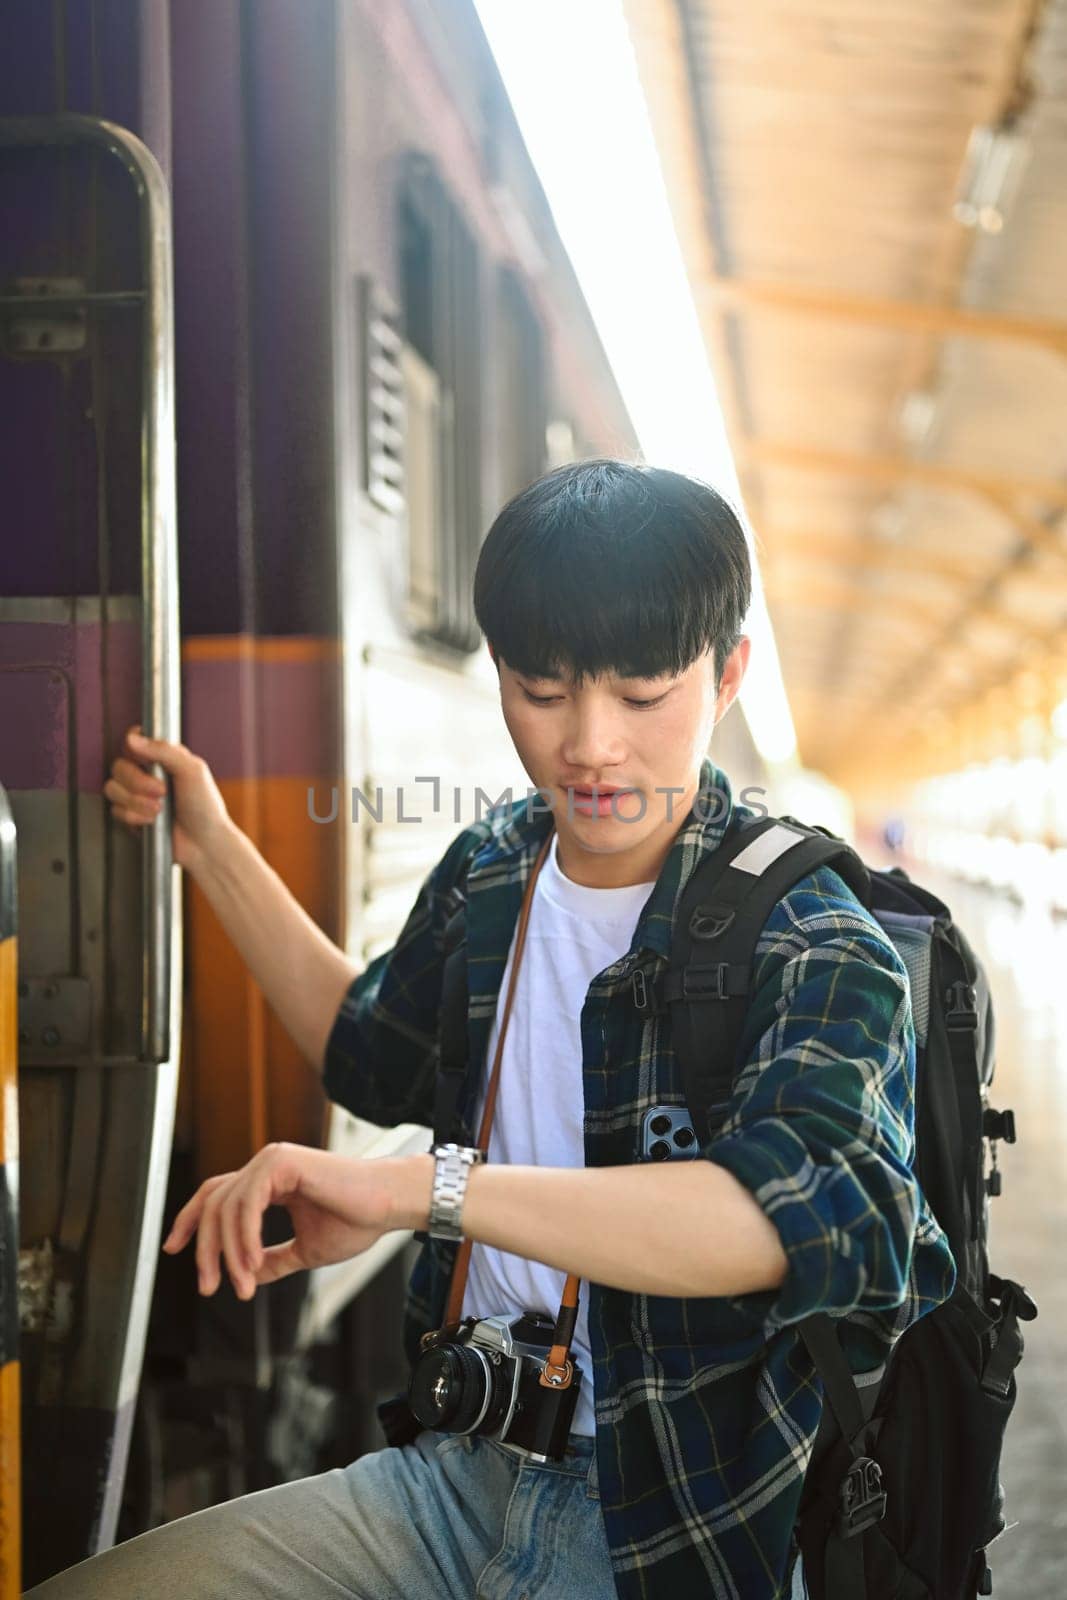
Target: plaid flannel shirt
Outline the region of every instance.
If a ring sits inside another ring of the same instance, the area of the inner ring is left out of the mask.
[[[822,1386],[794,1324],[817,1309],[842,1318],[841,1343],[854,1372],[879,1366],[905,1328],[951,1295],[955,1261],[910,1169],[914,1146],[915,1041],[907,972],[891,941],[835,872],[824,866],[803,879],[777,904],[759,938],[730,1114],[720,1133],[701,1152],[744,1183],[776,1226],[789,1262],[778,1288],[722,1298],[641,1295],[588,1284],[601,1505],[619,1600],[671,1595],[677,1600],[778,1600],[788,1595],[797,1507],[822,1409]],[[525,798],[498,806],[460,833],[425,881],[397,942],[354,981],[333,1024],[324,1064],[326,1090],[337,1103],[384,1126],[408,1120],[432,1125],[443,930],[457,879],[467,876],[470,1063],[464,1110],[469,1122],[483,1077],[489,1033],[526,882],[552,817]],[[722,841],[734,804],[727,775],[706,758],[698,800],[681,825],[638,921],[629,951],[592,981],[581,1020],[587,1166],[623,1165],[637,1161],[642,1116],[653,1104],[686,1104],[666,1017],[636,1012],[631,976],[665,971],[676,904],[695,866]],[[442,1323],[454,1245],[426,1238],[411,1278],[405,1321],[406,1353],[413,1360],[421,1333]],[[677,1218],[679,1227],[715,1233],[710,1213]]]

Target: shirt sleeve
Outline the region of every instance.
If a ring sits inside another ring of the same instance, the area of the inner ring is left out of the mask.
[[[828,910],[825,895],[794,891],[783,938],[754,967],[754,986],[731,1111],[722,1131],[702,1152],[745,1184],[778,1231],[789,1267],[780,1287],[730,1298],[735,1309],[759,1316],[770,1332],[819,1310],[838,1316],[859,1309],[879,1312],[901,1305],[914,1287],[909,1281],[917,1233],[927,1240],[940,1235],[911,1168],[914,1151],[915,1037],[907,970],[888,937],[860,907],[836,897],[836,910]],[[941,1299],[950,1294],[956,1270],[943,1235]]]
[[[351,984],[342,1001],[326,1045],[322,1080],[330,1098],[352,1113],[385,1127],[403,1122],[432,1123],[437,1041],[442,982],[444,929],[454,901],[451,893],[485,835],[470,827],[456,838],[438,865],[426,877],[394,946],[374,959]]]

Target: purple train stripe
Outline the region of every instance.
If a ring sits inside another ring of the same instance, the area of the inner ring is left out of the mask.
[[[76,749],[77,789],[98,793],[128,725],[140,721],[140,629],[133,619],[110,622],[107,641],[109,736],[105,741],[104,700],[101,691],[102,628],[98,622],[7,621],[0,623],[0,783],[14,791],[67,789],[71,782],[71,750]],[[339,735],[339,656],[336,641],[309,638],[265,639],[200,638],[184,642],[182,668],[183,739],[206,759],[219,780],[311,776],[337,771]]]

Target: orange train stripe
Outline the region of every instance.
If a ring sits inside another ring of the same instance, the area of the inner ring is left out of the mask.
[[[318,1071],[306,1062],[266,1003],[201,891],[188,879],[186,1011],[178,1120],[181,1138],[196,1151],[196,1181],[240,1167],[271,1139],[320,1144],[325,1100]],[[314,921],[336,940],[341,928],[341,830],[315,826],[307,816],[308,777],[221,781],[219,786],[233,819],[248,833]]]
[[[315,636],[283,636],[259,637],[252,635],[198,635],[185,638],[182,642],[182,657],[187,660],[206,661],[238,660],[280,662],[301,662],[339,659],[342,652],[341,640]]]
[[[20,1464],[20,1370],[18,1361],[10,1361],[0,1368],[0,1600],[17,1600],[21,1593],[21,1497]]]

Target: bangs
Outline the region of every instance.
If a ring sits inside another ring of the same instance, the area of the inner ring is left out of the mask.
[[[625,678],[651,678],[682,673],[708,649],[714,624],[694,606],[688,615],[679,616],[678,588],[666,581],[662,566],[647,543],[624,548],[623,540],[587,540],[565,549],[548,544],[535,570],[516,590],[497,626],[494,642],[498,652],[511,668],[530,677],[564,677],[579,686],[587,679],[612,674]]]

